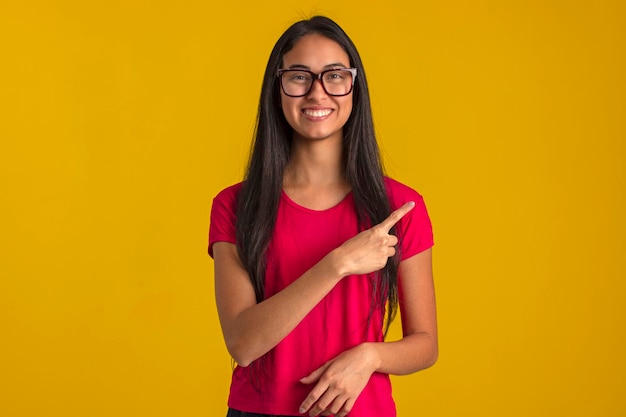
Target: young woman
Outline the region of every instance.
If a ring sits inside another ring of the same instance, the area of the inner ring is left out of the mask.
[[[208,249],[215,263],[215,289],[219,317],[226,345],[235,362],[229,400],[229,417],[266,415],[287,416],[307,415],[366,417],[396,416],[388,374],[409,374],[431,366],[437,359],[437,338],[435,304],[431,266],[432,228],[422,199],[417,192],[383,175],[373,124],[364,69],[355,46],[341,28],[330,19],[320,16],[293,24],[276,43],[266,68],[261,95],[255,141],[244,181],[220,192],[213,201]],[[394,342],[384,342],[384,335],[399,305],[404,338]]]

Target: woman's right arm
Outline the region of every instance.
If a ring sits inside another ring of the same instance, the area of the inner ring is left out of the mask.
[[[342,278],[333,256],[332,252],[290,285],[273,296],[257,304],[254,289],[248,275],[241,262],[234,244],[223,242],[218,242],[213,245],[215,269],[215,290],[218,313],[227,349],[236,362],[241,366],[246,366],[276,346],[315,306]]]
[[[297,326],[301,321],[343,277],[355,274],[366,274],[381,269],[395,252],[396,237],[388,234],[391,227],[413,208],[413,204],[407,203],[391,214],[385,221],[359,234],[332,251],[295,281],[281,291],[257,304],[253,287],[248,274],[239,258],[235,244],[224,242],[213,243],[213,253],[215,269],[215,290],[218,313],[227,349],[236,362],[241,366],[246,366],[273,348]]]

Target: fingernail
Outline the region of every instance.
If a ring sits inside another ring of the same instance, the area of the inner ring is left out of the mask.
[[[415,206],[415,202],[413,201],[411,201],[407,203],[408,205],[412,207]]]
[[[299,408],[299,413],[301,414],[305,413],[306,409],[302,407]]]

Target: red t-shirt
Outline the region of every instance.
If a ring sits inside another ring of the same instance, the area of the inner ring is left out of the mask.
[[[382,326],[384,311],[377,309],[370,318],[372,294],[368,276],[348,276],[341,280],[293,330],[255,366],[236,367],[233,373],[228,406],[242,411],[281,415],[299,415],[298,408],[314,385],[304,385],[298,381],[344,351],[365,342],[383,342]],[[283,192],[280,201],[274,235],[269,247],[265,283],[265,297],[269,298],[293,282],[330,252],[359,232],[352,194],[348,194],[339,204],[326,210],[316,211],[298,205]],[[414,190],[392,179],[384,178],[393,210],[410,200],[417,205],[397,224],[401,261],[433,246],[432,228],[422,197]],[[357,400],[349,416],[354,417],[392,417],[396,415],[388,374],[374,373]],[[209,236],[209,252],[212,257],[212,244],[219,241],[236,244],[235,224],[236,197],[241,187],[241,182],[224,190],[216,196],[213,203]]]

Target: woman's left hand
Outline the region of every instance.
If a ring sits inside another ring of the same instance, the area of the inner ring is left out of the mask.
[[[306,377],[301,379],[301,383],[308,384],[317,383],[300,406],[299,412],[303,414],[308,412],[309,416],[327,416],[344,417],[350,412],[355,402],[376,369],[378,360],[376,353],[368,344],[362,344],[346,351],[329,361]]]

